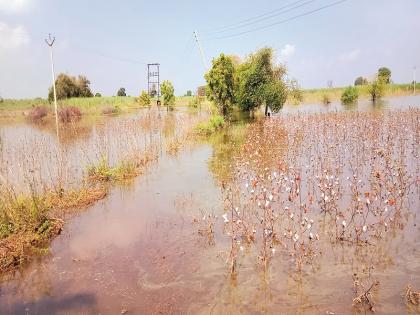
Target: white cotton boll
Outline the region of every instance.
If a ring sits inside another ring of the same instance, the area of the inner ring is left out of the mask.
[[[266,200],[265,207],[268,207],[270,203],[268,200]]]
[[[269,196],[269,200],[272,201],[273,199],[273,195],[271,193]]]
[[[364,233],[365,232],[367,231],[367,227],[365,224],[362,229]]]
[[[228,223],[229,221],[228,216],[226,213],[222,215],[223,218],[225,223]]]
[[[347,224],[345,220],[342,221],[342,226],[345,227],[346,227]]]

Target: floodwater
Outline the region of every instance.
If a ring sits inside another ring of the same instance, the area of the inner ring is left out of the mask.
[[[376,111],[387,110],[406,109],[412,107],[418,107],[420,103],[420,95],[407,95],[409,96],[389,97],[385,97],[379,101],[375,103],[367,99],[361,99],[354,103],[344,105],[339,101],[334,101],[326,105],[317,103],[311,104],[304,104],[296,106],[292,105],[287,105],[282,109],[281,113],[289,113],[304,112],[311,113],[320,112],[343,111],[341,110],[352,111]]]
[[[220,220],[223,213],[223,194],[221,186],[232,181],[234,157],[238,154],[246,136],[247,125],[239,123],[227,131],[188,145],[175,155],[167,154],[162,148],[162,140],[182,133],[176,127],[187,120],[183,113],[168,118],[154,127],[147,126],[139,131],[132,125],[139,126],[139,118],[118,118],[112,118],[104,124],[100,122],[89,123],[85,135],[63,141],[73,185],[82,177],[85,162],[97,159],[106,150],[115,160],[132,145],[138,150],[154,147],[162,157],[132,182],[111,188],[109,196],[67,222],[62,233],[51,243],[51,254],[37,258],[27,266],[13,274],[4,275],[0,283],[0,314],[347,314],[370,313],[351,306],[354,297],[352,276],[356,262],[347,246],[322,244],[323,251],[312,271],[298,272],[289,267],[282,255],[274,256],[268,272],[263,273],[253,264],[252,249],[241,260],[241,268],[235,281],[231,280],[227,266],[227,254],[230,245]],[[391,314],[416,313],[416,308],[407,308],[403,295],[407,283],[420,289],[420,227],[419,216],[420,198],[417,190],[410,195],[410,206],[414,211],[405,224],[406,228],[375,250],[379,263],[375,263],[375,276],[381,283],[375,297],[377,314]],[[0,126],[0,136],[3,148],[0,155],[7,166],[0,173],[11,181],[16,177],[6,175],[16,166],[16,171],[28,164],[13,165],[10,159],[16,152],[25,157],[29,148],[49,163],[56,160],[57,142],[53,131],[26,124],[9,124]],[[214,243],[198,234],[208,214],[217,215]],[[47,173],[50,180],[53,172],[46,172],[34,158],[30,165],[38,175],[34,177],[41,183],[47,180],[41,175]],[[420,105],[420,98],[400,98],[403,108]],[[368,256],[370,248],[358,252],[360,256]],[[134,140],[126,141],[123,135],[128,135]],[[302,110],[285,108],[285,112]],[[398,101],[389,99],[387,104]],[[28,145],[35,140],[36,146]],[[116,132],[123,126],[121,133]]]

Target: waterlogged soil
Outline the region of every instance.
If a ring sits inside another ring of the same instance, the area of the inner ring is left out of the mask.
[[[409,195],[409,208],[411,212],[401,230],[396,229],[376,248],[364,247],[356,253],[340,242],[333,244],[321,237],[320,252],[314,264],[299,273],[286,255],[274,254],[271,258],[269,267],[264,273],[255,263],[258,249],[248,246],[239,257],[237,277],[232,279],[228,263],[231,244],[223,222],[225,185],[232,183],[235,160],[241,152],[249,126],[239,124],[224,132],[205,140],[198,140],[182,149],[175,155],[163,153],[160,159],[132,182],[112,187],[108,197],[67,222],[61,235],[52,242],[50,254],[38,257],[29,265],[13,274],[3,275],[0,284],[0,314],[349,314],[370,313],[368,309],[352,307],[354,297],[353,274],[358,267],[356,255],[364,258],[368,270],[373,264],[375,279],[381,283],[374,293],[376,314],[417,314],[419,309],[406,303],[404,296],[406,286],[410,283],[415,289],[420,289],[420,198],[418,188]],[[213,233],[203,233],[210,225],[214,217]],[[19,135],[28,131],[24,125],[18,125]],[[93,145],[80,138],[81,146]],[[3,128],[3,136],[11,130]]]

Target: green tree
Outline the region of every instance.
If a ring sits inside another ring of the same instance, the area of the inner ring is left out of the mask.
[[[138,99],[139,104],[142,106],[149,106],[151,104],[151,100],[150,96],[147,92],[143,90],[140,95]]]
[[[97,92],[95,95],[95,97],[102,97],[101,93]]]
[[[389,68],[385,67],[382,67],[378,69],[378,79],[382,81],[383,83],[388,84],[391,82],[391,70]]]
[[[168,107],[168,109],[173,109],[173,107],[175,103],[174,89],[173,85],[170,81],[166,80],[167,81],[163,81],[161,85],[161,91],[164,101],[164,105]]]
[[[371,83],[368,90],[372,101],[375,102],[381,98],[384,94],[385,86],[384,87],[385,81],[384,83],[383,77],[381,77],[378,75],[376,79]]]
[[[186,95],[187,96],[192,96],[192,91],[191,90],[187,90]]]
[[[92,97],[93,95],[90,89],[90,81],[84,76],[80,75],[76,78],[62,73],[57,76],[55,83],[57,99],[63,99],[75,97]],[[48,97],[49,101],[53,101],[53,89],[54,88],[50,87]]]
[[[220,114],[226,117],[229,113],[235,101],[235,68],[232,59],[228,56],[222,54],[217,58],[213,59],[212,64],[212,68],[204,75],[207,82],[207,88],[206,93],[209,99],[215,103]]]
[[[117,96],[126,96],[126,92],[125,88],[121,87],[117,92]]]
[[[360,76],[355,80],[354,85],[356,86],[363,85],[367,85],[368,83],[367,79],[361,76]]]
[[[264,48],[249,56],[245,62],[238,67],[238,86],[237,101],[240,108],[244,111],[248,111],[252,112],[261,106],[265,104],[265,112],[267,116],[269,106],[275,113],[281,109],[287,98],[288,89],[284,79],[286,72],[285,67],[274,65],[273,58],[273,50],[270,48]]]
[[[76,78],[75,83],[77,87],[79,95],[77,96],[82,97],[93,97],[93,93],[91,92],[90,87],[91,82],[85,77],[87,76],[79,75],[77,79]]]

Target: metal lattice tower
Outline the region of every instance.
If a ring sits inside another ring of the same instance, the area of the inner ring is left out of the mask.
[[[148,94],[152,97],[157,96],[158,102],[160,98],[160,77],[159,68],[160,64],[158,63],[152,63],[147,65],[148,69]]]

